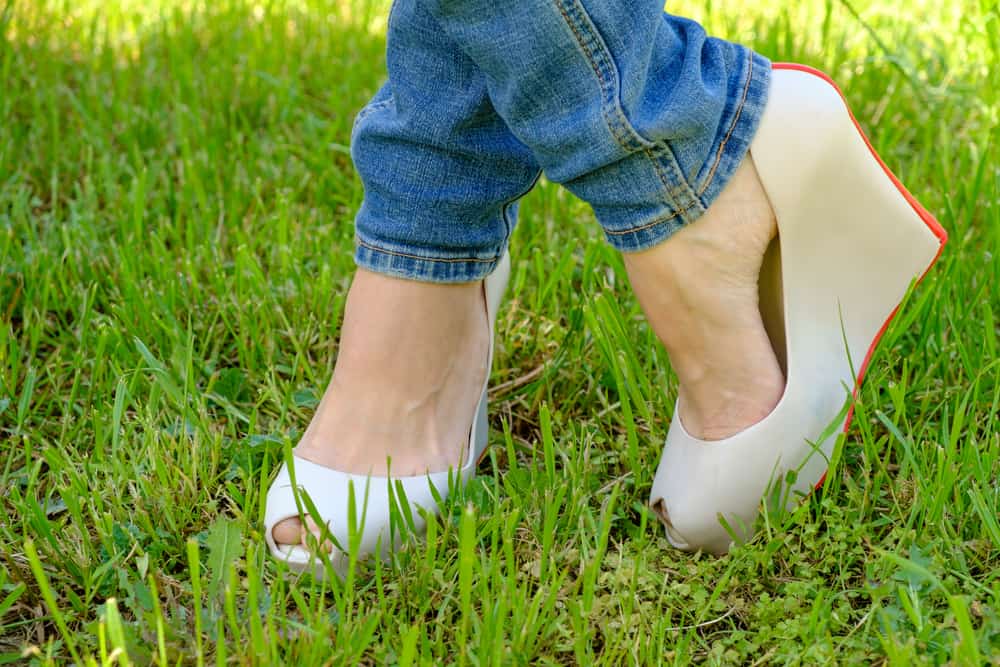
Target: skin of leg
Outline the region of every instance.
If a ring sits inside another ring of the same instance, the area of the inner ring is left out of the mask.
[[[784,390],[784,379],[758,309],[758,277],[765,251],[778,230],[773,212],[749,154],[705,215],[652,249],[623,255],[630,281],[651,326],[667,350],[680,382],[680,417],[687,431],[696,437],[707,440],[724,439],[763,419],[775,407]]]
[[[459,468],[468,446],[469,430],[487,372],[489,329],[481,281],[458,284],[438,284],[404,280],[358,269],[348,294],[338,354],[333,375],[310,424],[294,450],[298,456],[329,468],[352,473],[385,476],[390,470],[395,477]],[[273,530],[278,543],[299,543],[303,537],[301,522],[296,518],[280,522]]]

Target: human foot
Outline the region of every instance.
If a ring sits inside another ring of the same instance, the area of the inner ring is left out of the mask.
[[[486,376],[490,338],[481,282],[457,285],[430,284],[391,278],[359,269],[348,294],[339,350],[333,376],[313,418],[294,451],[297,456],[330,469],[364,475],[387,476],[390,458],[392,476],[399,477],[459,468],[469,446],[469,430]],[[298,518],[287,519],[274,526],[273,535],[277,544],[306,544],[306,531]],[[308,529],[318,536],[319,532],[311,518],[306,518]]]
[[[679,416],[686,430],[696,438],[713,441],[726,438],[765,418],[780,400],[784,387],[784,378],[759,310],[758,278],[765,253],[777,230],[775,217],[749,154],[722,192],[703,217],[650,250],[623,256],[630,281],[655,333],[664,344],[679,379]]]

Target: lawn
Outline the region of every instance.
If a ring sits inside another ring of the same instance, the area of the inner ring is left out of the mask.
[[[392,565],[361,566],[342,582],[297,581],[269,558],[262,541],[263,494],[283,452],[305,427],[332,368],[346,289],[352,272],[352,216],[363,195],[346,146],[354,114],[384,79],[384,7],[357,0],[270,0],[266,2],[0,0],[0,663],[75,664],[785,664],[1000,665],[1000,323],[1000,17],[995,0],[672,1],[668,7],[773,58],[820,66],[839,81],[879,152],[951,234],[945,254],[882,341],[826,487],[786,516],[770,516],[756,539],[722,559],[673,551],[645,504],[676,394],[676,379],[628,288],[621,260],[606,245],[588,207],[544,181],[525,199],[512,247],[515,274],[499,320],[491,406],[492,447],[473,484],[450,500],[427,540],[402,552]]]

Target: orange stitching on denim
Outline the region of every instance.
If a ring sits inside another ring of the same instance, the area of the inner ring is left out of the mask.
[[[733,133],[738,122],[747,99],[749,90],[753,77],[753,57],[752,53],[748,53],[748,59],[749,65],[747,79],[740,102],[735,114],[731,125],[718,150],[715,162],[712,167],[702,187],[698,192],[699,197],[705,192],[712,181],[719,165],[726,145]]]
[[[355,239],[357,244],[365,248],[375,252],[401,257],[438,263],[463,263],[467,262],[478,263],[489,263],[496,262],[498,259],[459,258],[431,258],[380,248],[366,243],[360,239]]]
[[[584,38],[578,30],[578,28],[568,14],[562,3],[557,0],[556,4],[559,11],[576,39],[577,43],[594,72],[602,89],[605,84],[605,80],[596,63],[590,50],[586,47]]]
[[[670,179],[663,173],[663,169],[660,161],[651,149],[647,149],[643,152],[652,164],[655,172],[665,190],[668,197],[674,197],[674,191],[676,189],[671,186]],[[685,213],[695,207],[698,203],[696,200],[686,206],[683,206],[674,213],[671,218]],[[679,183],[689,191],[692,189],[690,185],[681,173],[678,179]],[[669,149],[669,145],[664,144],[665,148]]]
[[[595,53],[602,45],[595,27],[591,32],[596,33],[588,39],[578,23],[588,18],[585,8],[579,7],[582,16],[575,19],[570,14],[563,0],[556,0],[556,5],[566,24],[573,34],[578,46],[593,70],[598,81],[602,97],[601,104],[602,116],[615,141],[630,154],[642,152],[650,162],[667,195],[674,191],[673,180],[664,173],[664,168],[654,153],[655,146],[639,134],[631,124],[620,105],[617,87],[620,83],[614,65],[613,59],[607,51],[607,46],[603,45],[604,54]],[[697,205],[696,201],[680,209],[668,218],[648,224],[633,231],[638,231],[681,215]],[[692,198],[697,199],[697,195],[681,172],[677,180],[688,192]],[[605,56],[601,59],[607,62],[608,73],[604,72],[604,68],[597,62],[599,54]],[[624,234],[630,232],[609,232],[613,234]],[[573,2],[574,9],[579,5]]]
[[[597,77],[601,94],[601,110],[602,116],[613,138],[620,147],[631,153],[647,148],[650,143],[635,130],[621,107],[620,97],[620,78],[613,59],[599,32],[587,13],[578,0],[567,0],[567,4],[572,4],[574,17],[564,4],[564,0],[556,0],[557,8],[571,31],[578,45]]]
[[[612,236],[621,236],[643,231],[652,227],[662,224],[680,216],[695,207],[694,204],[685,208],[679,210],[666,217],[657,219],[641,226],[622,231],[605,229],[605,233]]]

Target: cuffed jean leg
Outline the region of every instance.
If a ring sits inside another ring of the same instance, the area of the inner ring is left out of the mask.
[[[664,14],[662,0],[418,0],[485,76],[491,103],[518,140],[529,148],[549,179],[563,184],[592,206],[611,244],[623,251],[640,251],[664,240],[682,226],[699,218],[721,191],[746,154],[765,105],[770,78],[770,64],[765,58],[739,45],[708,37],[696,22]]]
[[[387,45],[388,81],[357,117],[352,134],[352,156],[365,188],[364,201],[356,217],[356,264],[382,274],[430,282],[467,282],[481,279],[492,271],[503,252],[516,219],[516,201],[531,188],[540,173],[531,151],[513,136],[491,106],[483,73],[415,0],[396,0],[390,15]]]

